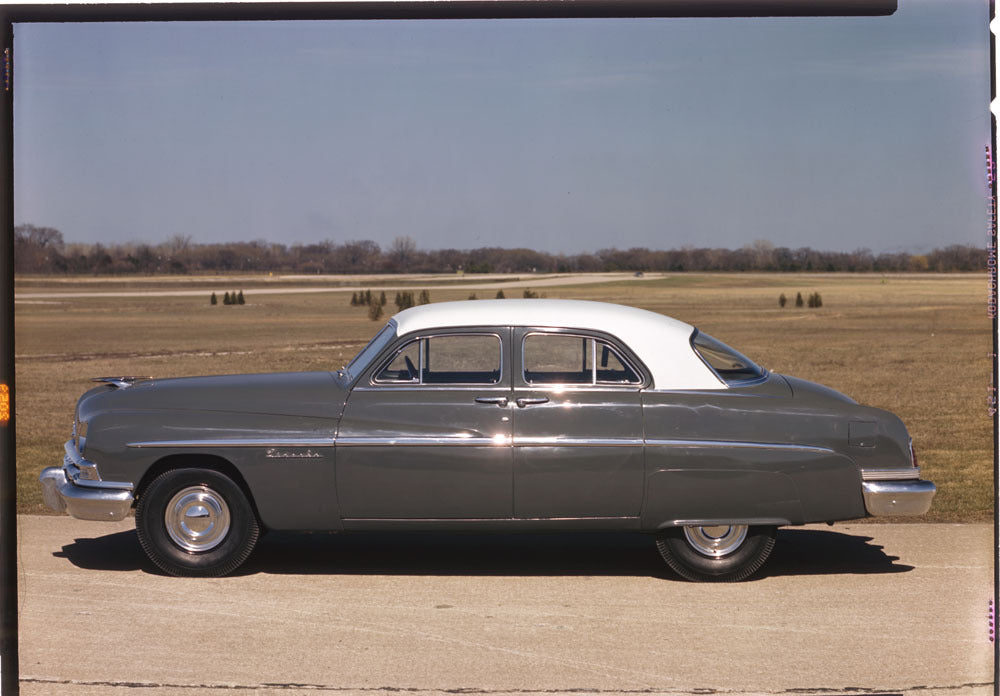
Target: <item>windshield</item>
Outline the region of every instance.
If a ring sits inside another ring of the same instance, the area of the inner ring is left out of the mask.
[[[350,362],[344,369],[348,379],[352,380],[357,377],[395,336],[396,328],[395,322],[390,320],[371,340]]]
[[[748,358],[715,338],[696,330],[691,339],[692,345],[697,353],[724,382],[732,386],[737,386],[761,379],[767,375],[766,371]]]

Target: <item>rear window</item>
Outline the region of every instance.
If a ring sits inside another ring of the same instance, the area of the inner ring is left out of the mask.
[[[722,381],[731,386],[738,386],[763,379],[767,373],[765,369],[759,366],[748,358],[715,338],[696,330],[693,335],[691,341],[694,350]]]

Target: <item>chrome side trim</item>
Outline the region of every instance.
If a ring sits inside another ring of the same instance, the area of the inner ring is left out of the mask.
[[[623,384],[619,386],[609,382],[602,382],[595,384],[578,384],[533,383],[526,385],[519,385],[516,389],[520,392],[528,391],[553,393],[557,394],[575,392],[610,392],[619,393],[623,392],[636,393],[644,390],[642,386],[637,384]]]
[[[903,469],[861,469],[862,481],[878,481],[919,479],[920,469],[911,467]]]
[[[816,446],[769,443],[706,440],[654,439],[577,438],[545,437],[515,438],[505,435],[483,437],[455,435],[445,437],[423,436],[406,436],[315,438],[257,439],[232,438],[193,440],[172,440],[142,441],[127,443],[127,447],[136,448],[273,447],[390,446],[394,445],[415,446],[478,446],[497,445],[575,447],[636,447],[644,445],[662,447],[724,447],[772,449],[826,453],[833,453],[832,449]]]
[[[565,447],[583,447],[587,446],[598,447],[640,447],[644,444],[641,439],[591,438],[563,438],[557,437],[534,437],[526,438],[514,437],[513,446],[542,446]]]
[[[460,436],[440,437],[344,437],[336,439],[336,446],[341,447],[388,446],[505,446],[511,445],[511,438],[507,435],[499,434],[493,437],[464,437]]]
[[[335,445],[336,439],[332,438],[294,438],[272,439],[226,438],[193,440],[165,440],[129,442],[126,446],[130,448],[185,448],[218,447],[327,447]]]
[[[636,516],[581,516],[579,517],[509,517],[487,518],[387,518],[346,517],[342,520],[354,522],[360,521],[371,522],[416,522],[420,523],[427,522],[460,523],[467,522],[530,522],[551,521],[555,522],[568,521],[595,521],[616,520],[629,521],[641,519]]]
[[[646,439],[645,444],[649,446],[675,447],[682,448],[700,448],[704,447],[723,448],[747,448],[812,452],[829,454],[835,451],[826,447],[794,444],[709,440],[658,439]]]
[[[395,445],[418,446],[469,446],[512,445],[516,447],[538,446],[543,447],[641,447],[644,442],[640,439],[562,438],[558,437],[515,438],[511,441],[510,436],[498,435],[491,438],[455,436],[443,437],[343,437],[337,439],[337,446],[390,446]]]
[[[510,393],[513,389],[509,386],[493,384],[462,386],[443,384],[428,384],[418,385],[414,383],[401,382],[397,383],[379,383],[372,386],[359,385],[351,391],[391,391],[477,391],[485,393],[493,392]],[[642,385],[629,385],[615,386],[610,383],[600,383],[596,385],[586,384],[544,384],[522,385],[516,388],[520,391],[532,391],[561,393],[581,391],[594,392],[628,392],[633,393],[643,391]],[[660,390],[664,391],[678,391],[682,393],[688,393],[684,390]]]
[[[612,520],[619,520],[628,521],[641,519],[637,516],[613,515],[615,516],[590,516],[568,517],[517,517],[509,519],[520,521],[586,521],[593,520],[597,521]]]
[[[463,392],[474,391],[489,393],[494,392],[510,394],[511,387],[494,384],[472,385],[467,386],[431,383],[421,385],[416,383],[404,382],[378,382],[370,386],[360,385],[354,388],[351,392],[358,391],[373,392],[380,391],[384,392],[388,390],[406,392],[406,391],[421,392],[432,390],[436,392],[449,391]]]
[[[705,519],[683,519],[671,520],[660,524],[657,529],[661,530],[677,526],[705,526],[728,525],[771,526],[788,526],[792,524],[789,520],[782,518],[735,518],[731,519],[723,518],[707,518]]]

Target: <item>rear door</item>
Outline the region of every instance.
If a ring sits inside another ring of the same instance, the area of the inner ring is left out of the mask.
[[[640,391],[647,381],[633,356],[609,336],[587,332],[538,328],[514,330],[515,361],[513,398],[514,440],[514,516],[520,518],[630,518],[639,516],[643,492],[643,429]]]

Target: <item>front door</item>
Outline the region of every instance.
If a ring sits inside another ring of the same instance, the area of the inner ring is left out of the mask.
[[[513,398],[514,438],[514,516],[518,518],[627,518],[639,516],[643,491],[643,432],[640,390],[645,381],[641,373],[610,338],[587,333],[546,329],[516,329],[513,338],[516,351]]]
[[[510,518],[512,514],[512,475],[510,395],[509,330],[477,330],[409,337],[395,344],[370,372],[362,376],[348,398],[336,441],[337,492],[342,516],[346,519],[459,519]]]

